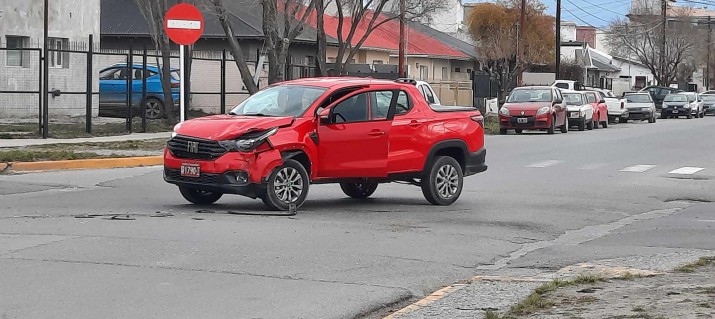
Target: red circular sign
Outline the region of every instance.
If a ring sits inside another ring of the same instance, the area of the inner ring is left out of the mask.
[[[202,35],[204,28],[204,21],[202,13],[193,5],[182,3],[171,7],[166,13],[164,21],[164,28],[169,38],[174,42],[181,45],[190,45],[196,42]]]

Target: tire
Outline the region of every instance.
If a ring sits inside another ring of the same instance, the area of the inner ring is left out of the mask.
[[[654,123],[656,122],[656,118],[655,115],[653,115],[648,119],[648,123]]]
[[[586,119],[584,119],[586,118],[582,119],[578,125],[578,130],[580,131],[584,131],[586,128]]]
[[[507,135],[507,129],[500,129],[499,132],[500,135]]]
[[[452,204],[460,197],[463,187],[463,172],[461,166],[454,158],[447,156],[440,156],[435,159],[431,168],[423,177],[421,181],[421,186],[422,192],[427,201],[434,205],[443,206],[447,206]]]
[[[599,114],[596,114],[593,121],[593,125],[594,129],[599,129],[599,124],[600,124],[599,120],[600,118]]]
[[[692,119],[693,117],[692,113],[689,113],[687,116],[688,119]]]
[[[564,123],[560,128],[560,132],[563,133],[568,133],[569,127],[568,123],[568,119],[566,118],[565,117]]]
[[[516,134],[521,134],[523,133],[523,129],[515,129]]]
[[[163,103],[159,99],[153,98],[147,98],[145,102],[143,103],[144,107],[144,111],[146,112],[146,119],[159,119],[165,117],[165,112]]]
[[[378,186],[378,183],[371,183],[367,182],[365,183],[340,183],[340,186],[343,192],[348,196],[352,198],[361,199],[367,198],[373,194],[376,190]]]
[[[586,124],[586,128],[589,130],[593,130],[593,119]]]
[[[704,111],[700,113],[700,118],[704,118],[705,116]]]
[[[297,207],[302,206],[307,198],[310,182],[308,174],[306,170],[301,163],[292,159],[285,161],[282,165],[273,170],[268,179],[266,193],[261,198],[266,206],[272,210],[287,211],[292,203]]]
[[[555,133],[555,125],[556,117],[554,116],[552,116],[552,119],[550,127],[547,130],[547,134],[551,135]]]
[[[604,129],[608,128],[609,123],[608,121],[608,117],[607,115],[606,119],[607,120],[602,122],[602,126]]]
[[[201,205],[209,205],[214,203],[220,199],[223,195],[223,193],[218,192],[204,191],[199,189],[182,186],[179,186],[180,193],[186,200],[194,204]]]

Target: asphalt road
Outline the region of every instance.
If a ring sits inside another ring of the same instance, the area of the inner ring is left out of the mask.
[[[715,218],[705,202],[715,200],[715,117],[702,119],[659,120],[656,124],[636,123],[613,125],[607,129],[547,136],[541,133],[487,137],[489,171],[467,179],[462,199],[449,208],[429,206],[417,187],[395,184],[381,185],[373,199],[348,200],[336,185],[313,186],[306,205],[293,217],[263,215],[261,201],[227,196],[204,212],[185,203],[175,187],[164,183],[158,167],[108,170],[53,172],[0,177],[0,318],[346,318],[376,315],[374,311],[420,298],[441,287],[480,274],[523,272],[553,269],[596,258],[634,257],[657,253],[715,251]],[[113,220],[106,216],[75,218],[82,214],[119,214],[131,214],[136,220]],[[701,207],[699,214],[682,214],[688,206]],[[172,212],[173,217],[149,217],[157,211]]]

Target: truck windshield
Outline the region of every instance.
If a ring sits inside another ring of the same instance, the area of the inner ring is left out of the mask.
[[[641,94],[636,94],[632,95],[626,95],[626,98],[627,102],[634,103],[650,103],[651,101],[650,97],[649,95]]]
[[[582,94],[578,93],[565,93],[563,94],[564,102],[568,105],[582,105],[586,103],[583,103]]]
[[[683,95],[669,95],[664,98],[664,102],[687,102],[688,100],[687,96]]]
[[[514,90],[506,102],[512,103],[533,102],[550,102],[552,99],[552,94],[551,89],[517,89],[519,90]]]
[[[257,116],[274,116],[278,117],[287,116],[299,116],[305,112],[327,89],[323,88],[291,85],[279,85],[261,91],[249,97],[233,109],[230,114],[236,115]]]

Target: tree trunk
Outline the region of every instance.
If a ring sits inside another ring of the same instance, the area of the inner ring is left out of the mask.
[[[161,78],[164,97],[164,110],[166,117],[165,121],[169,124],[173,124],[177,122],[177,117],[174,113],[174,102],[172,93],[171,72],[171,56],[170,43],[168,37],[163,34],[160,38],[159,48],[160,47],[162,58],[161,73]]]
[[[327,44],[326,35],[324,27],[324,5],[323,0],[316,0],[315,8],[316,6],[317,28],[317,50],[316,65],[317,69],[316,76],[327,76],[327,63],[326,59],[327,51]]]

